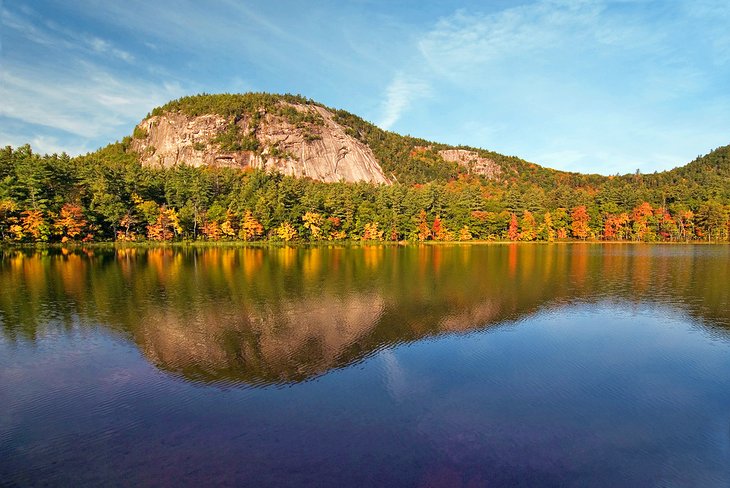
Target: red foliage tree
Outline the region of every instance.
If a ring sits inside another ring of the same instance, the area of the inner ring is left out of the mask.
[[[509,240],[515,241],[519,239],[518,220],[516,214],[512,213],[507,236]]]

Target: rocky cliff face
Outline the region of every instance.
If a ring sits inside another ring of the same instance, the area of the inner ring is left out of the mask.
[[[491,159],[480,156],[477,152],[463,149],[448,149],[439,151],[439,155],[446,161],[455,162],[467,168],[472,173],[484,176],[491,179],[497,179],[502,172],[501,168],[496,162]]]
[[[143,165],[169,167],[180,164],[242,168],[257,168],[298,177],[306,177],[325,182],[353,182],[390,183],[369,147],[345,132],[344,128],[333,120],[333,114],[325,108],[313,105],[301,105],[282,102],[276,111],[264,111],[236,118],[213,114],[192,116],[175,111],[149,117],[137,126],[131,148],[139,153]]]

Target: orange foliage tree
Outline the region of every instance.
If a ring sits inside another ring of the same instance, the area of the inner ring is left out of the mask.
[[[512,213],[509,225],[507,236],[509,240],[514,241],[518,240],[519,236],[518,224],[518,220],[516,214]]]
[[[217,241],[221,239],[223,235],[220,224],[214,220],[206,220],[203,225],[201,229],[201,233],[205,236],[206,239],[213,241]]]
[[[632,217],[634,235],[637,240],[645,240],[650,237],[649,228],[649,218],[653,216],[653,210],[651,204],[644,202],[632,210],[631,219]]]
[[[383,239],[384,231],[379,229],[379,225],[376,221],[371,223],[365,224],[364,231],[362,236],[362,240],[374,240],[379,241]]]
[[[419,214],[417,226],[417,236],[418,240],[423,241],[427,240],[432,237],[431,229],[428,223],[425,210],[421,210]]]
[[[571,227],[572,233],[574,237],[585,240],[590,236],[590,229],[588,223],[590,218],[585,206],[579,206],[572,209],[571,216],[572,222]]]
[[[607,215],[604,222],[603,239],[608,240],[623,239],[627,232],[626,226],[629,221],[629,216],[625,212],[617,215]]]
[[[47,241],[50,233],[50,229],[48,224],[45,219],[41,210],[25,210],[22,215],[21,222],[23,234],[30,236],[36,241]]]
[[[148,239],[158,241],[167,241],[172,239],[177,234],[181,232],[181,228],[179,223],[179,219],[175,210],[171,208],[169,209],[163,205],[159,209],[157,220],[154,223],[147,226],[147,235]]]
[[[262,224],[256,219],[251,211],[246,210],[239,231],[239,237],[245,241],[251,241],[261,236],[264,231]]]
[[[88,224],[83,214],[81,206],[74,204],[66,203],[61,208],[58,216],[55,220],[53,225],[54,233],[62,237],[62,243],[70,239],[74,239],[82,233],[84,229]]]

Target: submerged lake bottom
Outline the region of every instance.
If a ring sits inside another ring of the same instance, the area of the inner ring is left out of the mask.
[[[730,478],[730,246],[515,245],[379,246],[300,248],[123,249],[68,252],[1,251],[0,272],[0,481],[11,486],[565,486],[729,486]]]

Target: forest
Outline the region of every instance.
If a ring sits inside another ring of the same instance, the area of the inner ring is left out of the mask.
[[[481,149],[468,148],[500,164],[503,176],[498,180],[472,174],[462,166],[442,160],[436,151],[448,146],[385,131],[345,111],[333,110],[337,123],[370,147],[383,168],[397,182],[389,186],[363,183],[325,183],[257,170],[179,165],[168,169],[144,167],[130,147],[131,137],[86,155],[73,158],[65,154],[39,155],[29,146],[0,148],[0,240],[7,244],[33,243],[171,241],[300,241],[347,240],[382,241],[443,241],[492,240],[525,241],[584,240],[619,241],[728,241],[730,237],[730,146],[724,146],[681,167],[659,173],[606,176],[563,172]],[[316,102],[292,95],[249,94],[186,97],[154,110],[153,114],[176,109],[190,114],[220,113],[233,118],[266,110],[282,110],[278,100],[309,104]],[[317,124],[294,111],[282,113],[302,124]],[[220,140],[221,145],[241,142]]]

